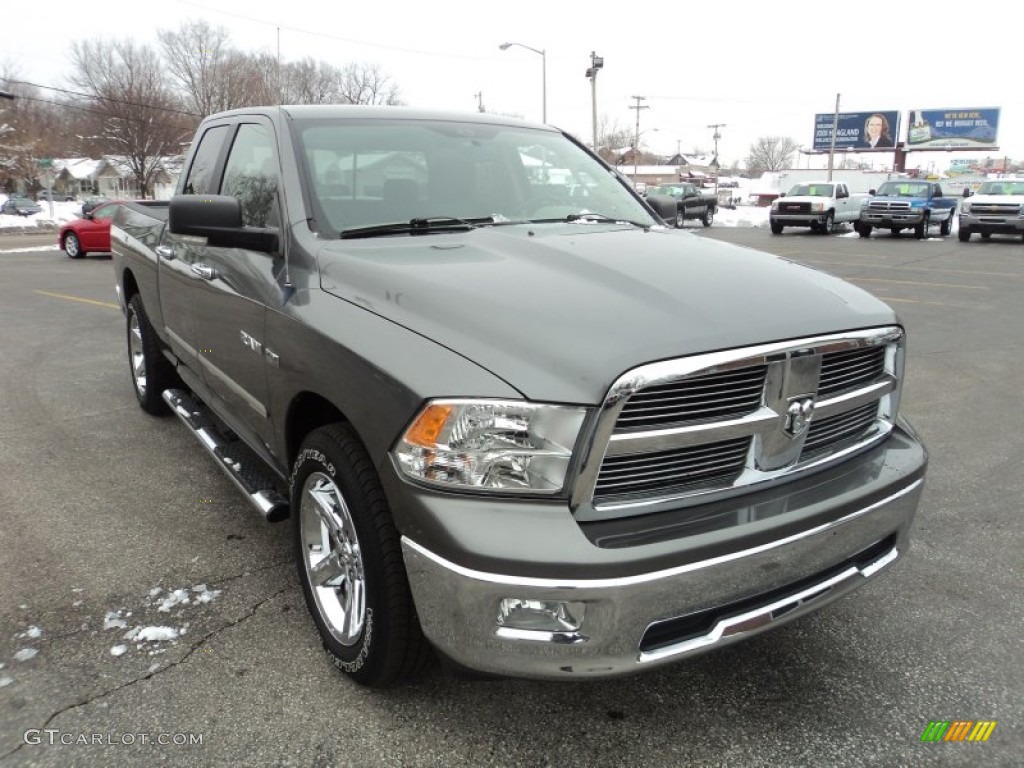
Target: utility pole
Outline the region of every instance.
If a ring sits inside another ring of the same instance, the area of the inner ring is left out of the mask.
[[[833,176],[834,158],[835,148],[838,129],[838,124],[840,104],[840,95],[842,94],[837,93],[830,146],[827,181],[832,181]]]
[[[640,110],[650,108],[646,105],[641,105],[641,102],[647,99],[643,96],[631,96],[637,103],[629,107],[636,110],[636,119],[635,138],[633,150],[634,158],[634,173],[633,182],[635,187],[637,182],[638,164],[638,158],[639,138],[640,132],[639,128],[640,118]]]
[[[478,112],[483,113],[485,112],[485,108],[482,99],[482,91],[472,94],[477,98],[478,104]]]
[[[710,124],[707,127],[713,130],[714,154],[712,165],[715,169],[715,191],[716,197],[718,192],[718,172],[720,165],[718,158],[718,142],[721,137],[719,129],[726,127],[726,124]]]
[[[604,66],[603,57],[598,56],[592,50],[591,57],[591,66],[586,71],[586,77],[591,80],[592,98],[592,119],[593,141],[593,149],[595,153],[598,151],[598,135],[597,112],[596,79],[598,71]]]

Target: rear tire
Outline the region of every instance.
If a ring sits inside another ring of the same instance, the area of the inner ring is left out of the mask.
[[[991,238],[991,233],[989,232],[981,232],[980,234],[982,239],[987,240]]]
[[[403,560],[399,535],[371,459],[352,429],[340,422],[317,429],[305,438],[293,468],[291,501],[295,553],[300,581],[308,607],[331,663],[357,683],[372,687],[385,687],[423,671],[433,656],[419,626]]]
[[[685,214],[681,211],[676,214],[675,221],[675,228],[680,229],[684,228],[685,224]]]
[[[897,237],[900,236],[901,229],[896,227],[890,227],[890,232],[893,237]]]
[[[129,364],[134,390],[141,407],[150,415],[162,415],[167,413],[167,406],[162,397],[162,392],[178,383],[177,375],[172,365],[161,353],[156,335],[145,312],[140,295],[135,293],[127,304],[126,319]]]
[[[80,241],[75,233],[70,232],[65,235],[63,243],[63,249],[69,258],[78,259],[85,256],[85,251],[82,249]]]
[[[705,211],[701,220],[704,227],[709,227],[712,225],[714,217],[714,212],[710,206],[708,206]]]
[[[940,234],[943,236],[948,236],[951,232],[953,218],[952,220],[952,214],[940,223]]]

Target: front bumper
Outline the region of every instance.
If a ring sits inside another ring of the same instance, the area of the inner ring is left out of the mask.
[[[782,214],[780,215],[770,214],[770,222],[786,226],[809,226],[813,224],[823,224],[826,220],[828,212],[822,212],[818,213],[796,214]]]
[[[924,209],[920,209],[907,212],[881,212],[877,213],[862,211],[860,219],[861,223],[871,225],[869,226],[883,228],[895,226],[909,226],[918,224],[923,220],[924,214]]]
[[[401,542],[418,615],[425,634],[441,653],[465,667],[487,673],[545,679],[613,677],[650,669],[748,637],[822,607],[862,584],[903,555],[907,547],[909,529],[922,492],[927,459],[923,448],[910,433],[897,429],[886,443],[840,467],[831,476],[812,478],[731,500],[731,527],[674,539],[645,534],[633,540],[586,538],[593,561],[581,576],[579,558],[569,554],[564,577],[552,574],[550,564],[536,576],[518,574],[530,552],[508,552],[523,559],[506,569],[471,567],[406,535]],[[504,599],[566,603],[583,619],[578,626],[560,632],[507,627],[499,619],[499,607]],[[652,569],[642,567],[650,553],[674,546],[680,554],[674,564]],[[553,545],[538,533],[536,551],[550,554]],[[735,548],[721,547],[724,532],[743,542]],[[716,540],[717,549],[700,549],[702,539]],[[516,543],[504,536],[499,541],[512,550]],[[575,545],[566,541],[566,553],[575,553]],[[631,559],[635,569],[621,572]],[[606,565],[614,555],[614,569]]]
[[[1024,234],[1024,217],[1017,216],[959,214],[959,228],[970,232],[1004,234]]]

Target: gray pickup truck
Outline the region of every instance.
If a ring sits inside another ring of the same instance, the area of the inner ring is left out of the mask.
[[[925,449],[899,413],[907,338],[893,310],[871,295],[827,274],[749,249],[688,237],[666,227],[614,170],[561,130],[486,114],[447,114],[392,108],[310,106],[245,109],[210,116],[199,128],[170,203],[122,206],[112,228],[116,291],[126,316],[127,353],[134,392],[146,412],[173,411],[267,520],[291,519],[298,576],[314,623],[332,662],[361,685],[384,686],[414,675],[434,658],[480,673],[550,679],[611,677],[653,668],[748,637],[812,611],[862,584],[903,555],[927,470]]]
[[[677,228],[683,228],[686,220],[700,220],[705,227],[711,227],[717,210],[718,202],[714,194],[702,193],[696,185],[688,182],[647,186],[645,195],[648,202],[664,220],[673,224]]]

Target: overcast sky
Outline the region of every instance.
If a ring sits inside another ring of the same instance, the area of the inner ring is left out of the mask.
[[[362,2],[227,0],[106,0],[102,2],[17,3],[16,12],[5,11],[0,29],[0,61],[15,63],[26,81],[61,86],[70,65],[70,40],[126,37],[156,45],[156,29],[176,29],[185,20],[200,18],[227,29],[236,48],[278,52],[285,61],[311,56],[338,66],[354,61],[378,64],[399,85],[404,102],[417,107],[475,111],[480,92],[485,109],[540,121],[542,113],[542,56],[522,48],[498,49],[501,42],[515,42],[546,51],[548,122],[591,141],[591,88],[585,73],[593,50],[606,61],[597,81],[598,116],[635,131],[635,96],[646,96],[640,116],[641,144],[661,153],[713,149],[711,123],[722,123],[719,151],[723,164],[742,159],[758,136],[782,135],[810,147],[815,113],[833,111],[837,92],[844,112],[896,110],[926,109],[1000,107],[999,152],[911,153],[907,166],[946,168],[951,158],[1024,155],[1024,93],[1015,45],[981,38],[983,30],[997,31],[1002,20],[1014,27],[1022,12],[1018,2],[988,1],[984,20],[972,21],[964,5],[916,7],[892,4],[675,0],[661,3],[586,3],[563,0],[522,0],[501,4],[467,0]],[[891,163],[892,154],[875,155],[876,166]]]

